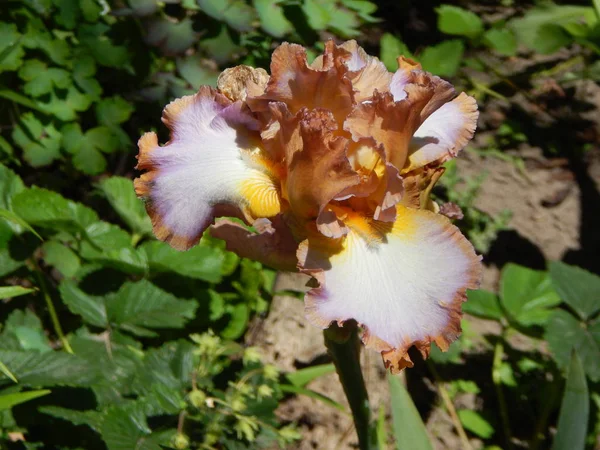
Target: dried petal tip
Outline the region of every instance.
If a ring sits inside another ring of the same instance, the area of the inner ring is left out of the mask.
[[[269,74],[262,68],[255,68],[244,65],[234,67],[224,70],[219,76],[217,82],[217,86],[221,93],[233,101],[245,101],[248,95],[253,96],[262,95],[269,80]]]

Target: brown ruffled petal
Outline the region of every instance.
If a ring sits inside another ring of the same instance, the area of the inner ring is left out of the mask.
[[[286,185],[286,190],[291,209],[296,216],[309,220],[316,219],[330,201],[346,188],[359,183],[359,176],[351,167],[346,155],[347,139],[336,135],[337,126],[332,114],[323,110],[301,111],[298,116],[299,138],[289,143],[286,152],[288,171]],[[301,147],[292,148],[294,144]]]
[[[225,241],[227,249],[234,252],[242,257],[253,259],[278,270],[295,271],[297,263],[296,252],[297,244],[282,215],[278,215],[271,219],[258,219],[252,225],[258,232],[249,231],[247,227],[227,219],[220,219],[210,227],[211,235]]]
[[[248,103],[254,111],[266,111],[269,107],[269,102],[284,102],[293,114],[304,108],[325,108],[331,111],[341,124],[352,107],[352,85],[350,80],[344,78],[344,71],[337,70],[342,61],[336,61],[334,53],[335,45],[331,40],[326,45],[321,67],[316,69],[307,64],[305,47],[294,44],[285,43],[279,46],[273,53],[271,63],[271,77],[268,83],[264,94],[258,97],[248,97]]]

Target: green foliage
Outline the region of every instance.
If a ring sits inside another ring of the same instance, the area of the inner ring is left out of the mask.
[[[393,433],[397,449],[400,450],[407,448],[418,450],[431,450],[433,447],[427,435],[426,430],[418,411],[406,389],[398,378],[393,376],[388,376],[392,409],[392,423]]]
[[[589,411],[589,396],[587,383],[581,362],[578,357],[576,352],[573,352],[569,366],[567,379],[559,417],[557,432],[552,449],[554,450],[571,449],[584,449],[587,431]]]

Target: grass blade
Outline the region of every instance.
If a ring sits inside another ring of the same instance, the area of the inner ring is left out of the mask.
[[[559,416],[557,432],[553,443],[552,450],[584,450],[585,444],[589,414],[589,395],[587,383],[583,367],[579,358],[573,351],[569,367],[567,379]]]
[[[393,431],[397,450],[432,450],[432,445],[427,434],[425,426],[422,421],[420,415],[413,402],[408,392],[401,382],[398,376],[388,376],[390,389]]]

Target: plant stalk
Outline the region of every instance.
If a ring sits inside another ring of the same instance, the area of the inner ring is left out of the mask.
[[[333,325],[324,331],[324,338],[325,344],[332,358],[341,383],[350,406],[361,450],[370,450],[370,410],[367,392],[360,365],[360,345],[356,323],[350,323],[341,327]]]

